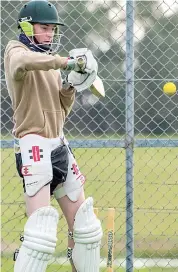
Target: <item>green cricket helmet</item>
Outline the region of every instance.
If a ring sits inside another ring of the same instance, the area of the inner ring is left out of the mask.
[[[65,26],[64,25],[62,22],[60,22],[57,10],[55,6],[51,3],[45,0],[31,0],[31,1],[24,5],[21,10],[19,14],[18,19],[19,21],[25,19],[23,18],[31,19],[30,22],[32,23],[49,24],[53,24]]]
[[[61,35],[59,33],[59,26],[64,26],[64,24],[60,21],[56,7],[51,3],[46,0],[31,0],[31,1],[25,4],[20,11],[20,12],[18,16],[18,28],[20,28],[26,36],[32,38],[32,40],[34,35],[33,30],[33,24],[37,23],[42,24],[53,24],[57,26],[56,29],[55,38],[54,36],[55,42],[52,43],[54,44],[60,44],[60,39]],[[45,46],[47,47],[49,51],[49,45]],[[44,44],[42,46],[45,48]]]

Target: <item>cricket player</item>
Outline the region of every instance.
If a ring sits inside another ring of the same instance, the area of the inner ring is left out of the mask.
[[[5,72],[7,87],[12,101],[14,126],[13,132],[15,140],[15,153],[17,170],[23,181],[24,195],[28,218],[24,228],[24,238],[15,263],[14,272],[44,272],[55,250],[57,239],[57,228],[60,221],[58,211],[50,205],[50,196],[54,195],[66,219],[68,226],[68,247],[67,254],[72,266],[72,272],[98,272],[100,259],[100,244],[102,236],[101,224],[94,214],[92,197],[85,199],[83,186],[86,178],[80,171],[76,161],[63,134],[63,129],[66,117],[70,113],[75,97],[76,91],[81,91],[91,86],[96,77],[98,68],[97,63],[90,50],[86,48],[73,49],[69,53],[69,57],[62,57],[57,54],[60,43],[60,36],[59,27],[63,26],[59,19],[57,11],[53,4],[45,0],[38,1],[25,2],[19,13],[18,24],[20,31],[19,39],[10,41],[7,45],[4,58]],[[60,69],[67,71],[65,80],[61,78]]]

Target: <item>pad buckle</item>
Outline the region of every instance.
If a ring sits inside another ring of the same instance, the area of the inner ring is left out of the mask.
[[[68,231],[68,238],[72,240],[73,240],[73,232],[72,231]]]
[[[13,255],[13,261],[16,261],[19,253],[19,249],[16,249]]]
[[[67,259],[70,260],[72,259],[72,251],[73,249],[68,247],[67,252]]]

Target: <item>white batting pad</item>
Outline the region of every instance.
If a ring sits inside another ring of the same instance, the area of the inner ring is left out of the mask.
[[[82,204],[77,212],[75,218],[73,235],[75,244],[72,254],[72,259],[75,266],[78,272],[99,272],[100,254],[100,246],[102,235],[103,235],[100,220],[96,216],[93,209],[93,200],[90,196]]]
[[[45,272],[48,262],[51,258],[55,250],[57,239],[57,225],[59,220],[59,216],[57,210],[52,207],[48,206],[49,207],[44,207],[37,210],[29,217],[25,226],[24,231],[24,240],[20,249],[17,259],[15,263],[14,272]]]

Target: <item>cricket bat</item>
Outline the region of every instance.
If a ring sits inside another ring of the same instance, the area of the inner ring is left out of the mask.
[[[114,223],[115,213],[115,209],[113,208],[109,208],[108,210],[108,214],[107,231],[108,229],[107,238],[108,251],[107,254],[107,271],[109,272],[113,272],[114,270],[113,271],[114,251]]]

